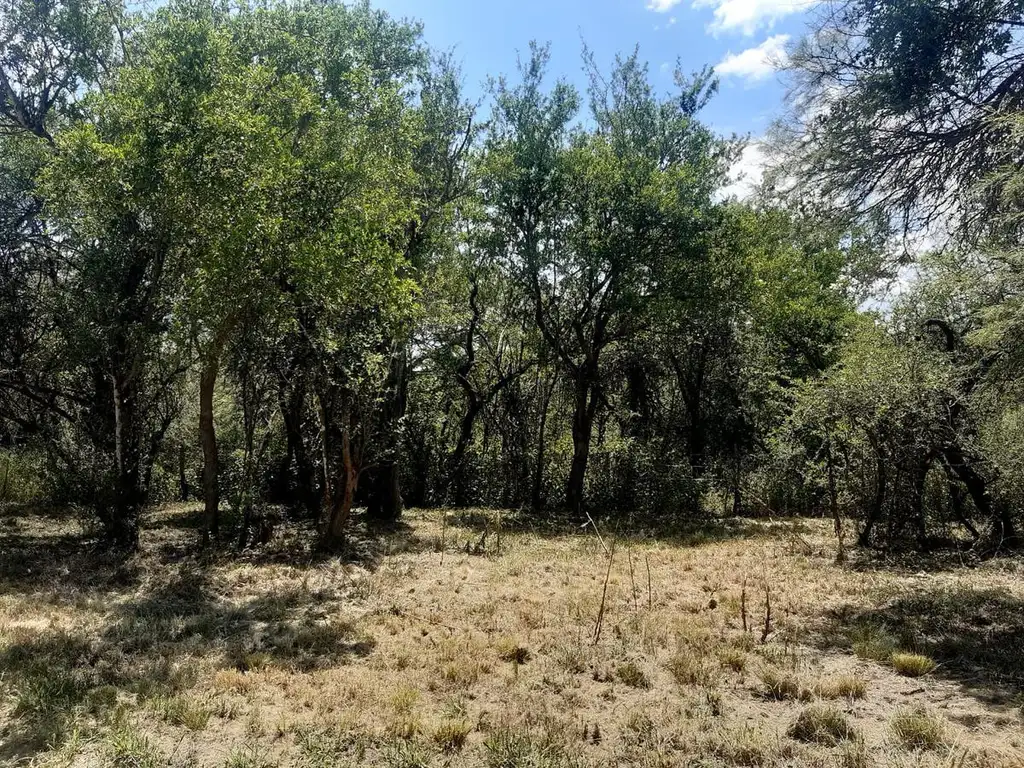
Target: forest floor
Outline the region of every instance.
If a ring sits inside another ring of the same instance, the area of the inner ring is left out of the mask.
[[[0,513],[0,764],[95,766],[467,766],[553,768],[576,766],[1024,766],[1024,561],[1004,558],[964,565],[956,553],[933,559],[868,559],[860,553],[838,566],[829,525],[821,521],[720,521],[670,535],[596,536],[592,528],[567,532],[518,530],[494,512],[442,517],[441,511],[411,511],[395,531],[357,536],[348,559],[314,557],[308,529],[286,529],[254,553],[197,554],[196,506],[177,505],[149,514],[140,553],[124,563],[95,555],[75,521],[47,514]]]

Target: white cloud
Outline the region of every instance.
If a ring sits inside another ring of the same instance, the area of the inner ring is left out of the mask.
[[[661,13],[670,11],[673,8],[682,2],[682,0],[648,0],[647,7],[650,10]]]
[[[779,19],[812,8],[819,0],[694,0],[693,8],[710,7],[714,8],[714,20],[710,26],[712,32],[728,32],[741,31],[747,35],[752,35],[763,26],[770,26]],[[681,0],[649,0],[648,7],[654,10],[667,10]]]
[[[781,34],[770,37],[758,46],[747,49],[737,54],[729,53],[715,67],[715,72],[723,77],[737,77],[745,79],[749,84],[770,76],[786,63],[787,57],[785,46],[789,39],[789,35]]]
[[[735,198],[742,200],[751,197],[755,190],[761,184],[767,159],[763,147],[758,142],[752,142],[744,148],[739,159],[730,170],[730,183],[721,189],[717,195],[718,199]]]

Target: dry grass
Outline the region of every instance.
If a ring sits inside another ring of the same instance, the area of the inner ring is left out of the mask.
[[[846,715],[834,706],[826,705],[811,705],[801,711],[787,732],[789,736],[800,741],[834,746],[856,737],[856,732]]]
[[[360,537],[346,559],[320,559],[305,546],[309,535],[284,527],[285,536],[257,553],[197,555],[183,508],[172,507],[152,516],[140,553],[127,562],[105,562],[80,544],[75,523],[55,518],[13,518],[1,527],[0,594],[0,763],[47,766],[198,766],[327,768],[335,765],[578,768],[619,765],[877,766],[1010,766],[1020,758],[1024,722],[1010,685],[1024,677],[1024,652],[1009,639],[1024,631],[1024,587],[1013,561],[918,576],[919,567],[836,566],[827,526],[806,522],[720,524],[663,538],[624,540],[609,575],[602,635],[593,641],[608,559],[594,535],[503,530],[482,554],[467,554],[488,512],[448,520],[442,564],[440,514],[410,512],[406,528],[380,538]],[[940,665],[907,686],[902,648],[913,648]],[[767,641],[762,643],[765,588],[771,591],[773,615]],[[941,700],[945,717],[920,707]]]
[[[914,749],[936,749],[944,745],[946,741],[946,727],[938,717],[930,713],[921,706],[911,708],[901,708],[892,717],[889,724],[894,740],[900,745]]]
[[[919,654],[898,652],[892,654],[889,661],[895,671],[899,674],[908,677],[920,677],[930,673],[935,670],[936,666],[935,662],[923,655]]]

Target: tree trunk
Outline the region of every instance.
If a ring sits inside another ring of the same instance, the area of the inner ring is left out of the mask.
[[[202,475],[204,499],[204,514],[202,532],[202,547],[208,547],[212,539],[219,535],[219,459],[214,420],[214,396],[219,364],[218,355],[210,355],[203,364],[200,380],[199,430],[204,462]]]
[[[451,494],[453,502],[456,507],[463,507],[467,505],[468,499],[468,474],[466,464],[466,455],[472,439],[475,421],[482,408],[482,404],[478,398],[472,396],[460,424],[460,431],[449,463],[451,483]]]
[[[932,461],[932,455],[928,454],[913,467],[912,480],[913,486],[912,505],[912,518],[916,524],[919,549],[924,550],[927,545],[927,525],[925,509],[925,493],[927,477]]]
[[[948,445],[943,450],[943,455],[948,465],[964,485],[981,515],[990,519],[992,524],[992,538],[997,545],[1012,547],[1018,545],[1018,538],[1008,509],[1003,505],[996,504],[990,496],[986,481],[971,465],[968,458],[958,445]]]
[[[303,414],[305,410],[306,392],[302,386],[292,386],[286,395],[282,393],[279,400],[287,446],[286,464],[282,468],[282,476],[286,485],[290,474],[294,473],[294,497],[290,486],[283,497],[305,509],[309,516],[315,518],[319,511],[319,504],[314,481],[314,467],[307,451],[302,429]]]
[[[179,443],[178,458],[179,499],[183,503],[189,501],[190,489],[186,472],[186,447],[183,441]]]
[[[328,509],[328,518],[324,531],[323,543],[326,549],[334,549],[344,543],[347,527],[351,514],[358,476],[352,453],[350,431],[346,425],[341,435],[340,463],[336,463],[329,483],[332,488],[330,498],[330,505]]]
[[[883,511],[887,482],[887,476],[884,458],[876,453],[876,494],[865,524],[858,538],[858,547],[869,547],[873,528],[881,518]]]
[[[238,316],[231,316],[224,320],[215,335],[210,347],[203,356],[200,377],[199,431],[204,460],[203,471],[204,513],[202,532],[202,546],[207,547],[213,538],[219,536],[219,459],[214,420],[214,396],[221,355],[238,321]]]
[[[546,390],[542,403],[538,434],[538,441],[531,497],[531,506],[534,512],[538,512],[544,507],[543,490],[546,444],[546,423],[550,401],[555,385],[554,379]]]
[[[408,400],[409,368],[406,349],[403,345],[392,353],[384,401],[381,407],[380,424],[386,446],[384,454],[375,464],[371,476],[367,504],[367,516],[378,523],[393,524],[399,520],[405,506],[401,491],[401,474],[399,434],[399,425],[406,413]]]
[[[589,457],[596,403],[592,386],[588,378],[582,377],[577,382],[575,388],[575,403],[572,426],[573,456],[569,475],[566,486],[566,503],[570,511],[577,514],[582,513],[584,506],[585,478]]]
[[[137,394],[127,376],[116,373],[112,376],[115,425],[115,466],[116,470],[115,495],[113,506],[102,519],[107,539],[111,545],[118,548],[134,549],[138,546],[139,518],[145,494],[140,481],[141,450],[139,440],[138,407]]]

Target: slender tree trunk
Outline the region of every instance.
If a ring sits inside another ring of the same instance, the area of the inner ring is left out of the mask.
[[[199,432],[204,461],[203,470],[204,513],[201,542],[203,547],[209,546],[212,538],[219,536],[219,458],[214,419],[214,397],[221,356],[237,322],[238,317],[232,316],[223,321],[203,359],[200,375],[200,387]]]
[[[297,503],[314,519],[319,511],[319,501],[315,488],[314,477],[315,469],[307,451],[302,429],[303,414],[305,410],[306,392],[302,386],[292,386],[285,396],[283,393],[279,400],[287,446],[286,465],[282,467],[282,475],[286,483],[294,471],[294,497],[288,499]],[[291,488],[287,488],[286,498],[291,496]]]
[[[534,512],[538,512],[544,507],[543,486],[546,452],[546,424],[550,401],[555,385],[554,379],[545,391],[542,403],[538,433],[538,440],[531,498],[531,506]]]
[[[385,387],[385,393],[378,417],[381,434],[381,450],[367,479],[369,483],[367,498],[367,517],[379,523],[392,524],[400,519],[404,506],[401,490],[401,464],[400,425],[407,409],[410,370],[405,346],[401,345],[391,353],[388,376]]]
[[[968,531],[976,542],[982,536],[968,517],[964,505],[964,491],[959,482],[955,473],[949,466],[947,462],[943,460],[943,466],[946,470],[948,483],[948,489],[951,507],[955,517]]]
[[[138,406],[137,395],[128,377],[116,372],[112,377],[115,426],[115,450],[116,482],[115,497],[112,509],[108,512],[104,521],[107,538],[114,547],[134,549],[138,546],[138,525],[144,494],[140,481],[141,451],[139,441]]]
[[[927,545],[927,523],[925,509],[925,494],[927,477],[932,461],[932,455],[930,454],[920,460],[913,468],[912,481],[913,486],[912,491],[912,519],[916,522],[919,548],[923,550]]]
[[[357,486],[358,474],[353,455],[349,428],[347,423],[340,435],[340,462],[336,462],[329,482],[332,487],[327,523],[325,527],[323,543],[326,548],[335,548],[344,542]]]
[[[449,463],[453,504],[458,507],[465,507],[468,501],[468,473],[466,465],[466,455],[472,440],[475,421],[482,408],[482,404],[477,397],[472,397],[469,402],[460,424],[460,431],[452,454]]]
[[[202,546],[209,546],[211,539],[219,535],[219,459],[214,420],[214,396],[219,364],[218,356],[211,356],[204,362],[200,377],[199,431],[204,460],[202,477],[204,498],[204,514],[202,532]]]
[[[990,519],[992,526],[992,538],[996,544],[1009,547],[1016,546],[1019,542],[1012,518],[1005,505],[998,504],[992,499],[988,489],[986,480],[974,469],[969,460],[960,447],[956,445],[947,445],[942,452],[948,465],[964,485],[981,515]]]
[[[189,501],[190,490],[186,472],[186,446],[183,440],[178,444],[178,470],[179,492],[179,498],[182,503]]]
[[[585,479],[589,456],[595,410],[595,399],[592,385],[589,378],[581,376],[577,381],[575,388],[575,402],[572,427],[573,455],[570,471],[566,486],[566,502],[569,509],[576,514],[582,513],[584,507]]]
[[[868,513],[868,517],[858,539],[858,547],[869,547],[873,528],[882,516],[887,484],[887,473],[884,459],[880,454],[876,454],[876,491],[872,506]]]

